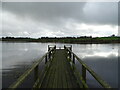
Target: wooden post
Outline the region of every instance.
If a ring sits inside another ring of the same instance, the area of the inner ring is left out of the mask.
[[[48,46],[48,52],[49,50],[49,44]]]
[[[82,64],[82,76],[85,82],[86,82],[86,69]]]
[[[71,44],[70,50],[72,51],[72,46]]]
[[[49,44],[48,46],[48,52],[50,49]]]
[[[51,52],[51,58],[53,58],[53,49]]]
[[[73,53],[73,64],[75,64],[75,55]]]
[[[51,56],[51,50],[49,53],[49,60]]]
[[[55,44],[54,51],[56,49],[56,45]]]
[[[36,81],[38,77],[38,65],[37,65],[34,70],[34,81]]]
[[[64,44],[64,48],[65,50],[65,46]]]
[[[69,50],[69,56],[71,59],[71,52]]]
[[[47,54],[45,57],[45,65],[47,62]]]

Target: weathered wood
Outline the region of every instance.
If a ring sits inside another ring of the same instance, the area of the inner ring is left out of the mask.
[[[26,72],[22,74],[14,83],[9,86],[9,88],[14,88],[14,89],[18,87],[22,82],[23,84],[23,82],[31,73],[42,61],[49,52],[54,49],[54,47],[43,56],[42,57],[42,58],[35,62],[31,67],[31,68],[26,71],[24,71]]]
[[[37,80],[39,71],[37,70],[39,69],[38,66],[39,65],[37,65],[34,70],[34,81],[36,81]]]
[[[73,53],[73,64],[75,64],[75,55]]]
[[[51,56],[51,50],[48,54],[49,60]]]
[[[100,76],[99,76],[89,67],[76,55],[66,47],[65,47],[67,51],[68,51],[75,55],[75,57],[80,63],[81,64],[85,67],[83,68],[87,68],[85,69],[96,79],[99,83],[100,84],[105,88],[111,88],[111,86],[102,79],[101,78]]]
[[[13,84],[8,87],[10,88],[16,88],[29,76],[27,75],[31,75],[30,74],[41,61],[43,60],[44,56],[38,61],[39,62],[34,63],[30,69],[29,69],[17,79],[17,81],[13,83]]]
[[[69,52],[69,56],[71,59],[71,52]]]
[[[48,57],[47,56],[49,55],[46,55],[45,58],[45,65],[47,62]]]
[[[70,49],[72,52],[72,46],[71,44]]]
[[[47,88],[53,88],[53,85],[55,76],[56,68],[55,67],[51,67],[51,72],[49,78],[48,85],[47,83]]]
[[[33,88],[38,88],[40,82],[42,77],[42,74],[46,72],[45,71],[44,68],[39,75],[39,76],[35,82],[33,86]]]
[[[86,84],[86,69],[82,64],[82,77]],[[84,85],[83,86],[84,88]]]
[[[86,82],[86,69],[82,64],[82,76],[85,82]]]
[[[74,73],[73,75],[72,72],[73,74],[71,67],[70,69],[70,65],[68,61],[67,60],[66,54],[64,53],[66,53],[65,50],[59,49],[58,51],[57,49],[54,55],[54,57],[51,63],[51,66],[47,74],[45,75],[48,75],[44,78],[43,83],[42,85],[41,83],[41,87],[44,88],[48,87],[51,88],[64,88],[62,87],[67,88],[72,88],[79,87],[75,79]]]
[[[48,44],[48,51],[50,51],[50,48]]]
[[[67,88],[67,84],[66,75],[65,73],[62,73],[62,76],[63,88]],[[65,72],[65,69],[63,68],[67,68],[65,66],[65,60],[63,61],[62,59],[62,67],[61,65],[62,71],[60,72]]]
[[[88,88],[87,84],[86,83],[86,71],[88,71],[101,85],[105,88],[111,88],[110,85],[109,85],[103,80],[89,67],[78,57],[72,52],[72,46],[69,46],[69,48],[65,46],[64,45],[64,49],[56,49],[56,46],[52,47],[49,44],[48,47],[48,51],[43,57],[33,64],[31,68],[27,70],[24,74],[19,77],[17,81],[12,84],[9,88],[17,88],[26,78],[34,69],[34,76],[35,82],[33,86],[33,88],[80,88],[78,87],[84,88]],[[80,73],[76,68],[75,64],[75,60],[78,60],[82,66],[82,76]],[[41,64],[42,60],[45,60],[45,68],[43,69],[41,74],[39,74],[39,72],[38,67],[40,62]]]
[[[82,87],[87,88],[88,88],[88,86],[85,82],[82,76],[78,70],[76,68],[75,64],[72,64],[71,67],[72,70],[77,80],[77,84],[78,83],[80,88],[84,88]],[[72,59],[68,58],[69,59],[67,60],[72,62]]]
[[[48,63],[47,63],[44,71],[43,76],[41,79],[37,88],[41,88],[44,80],[46,77],[51,65]],[[49,62],[51,61],[50,59]]]

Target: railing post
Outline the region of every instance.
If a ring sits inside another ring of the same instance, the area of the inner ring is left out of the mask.
[[[82,76],[85,82],[86,82],[86,69],[82,64]]]
[[[51,56],[51,50],[49,53],[49,60]]]
[[[45,65],[47,62],[47,54],[45,57]]]
[[[56,49],[56,45],[55,44],[54,51]]]
[[[54,53],[56,48],[56,45],[55,45],[50,53],[50,56],[49,57],[53,58]]]
[[[72,51],[72,46],[71,44],[70,50]]]
[[[53,58],[54,50],[54,48],[51,53],[51,58]]]
[[[67,52],[65,44],[64,47],[64,48]]]
[[[69,50],[69,56],[71,60],[71,52]]]
[[[50,49],[49,44],[48,46],[48,52]]]
[[[53,55],[56,49],[56,45],[55,44],[53,51]]]
[[[38,65],[37,65],[34,70],[34,81],[36,81],[38,77]]]
[[[73,62],[75,65],[75,55],[73,53]]]

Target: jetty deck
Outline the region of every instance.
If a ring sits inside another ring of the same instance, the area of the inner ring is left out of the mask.
[[[34,72],[34,77],[35,81],[33,85],[33,88],[89,88],[89,86],[87,84],[86,75],[86,71],[88,71],[96,80],[103,88],[111,88],[111,86],[107,83],[100,77],[89,67],[75,54],[72,51],[72,46],[64,46],[64,48],[62,49],[60,48],[56,49],[56,46],[50,46],[49,44],[48,48],[48,52],[41,58],[32,65],[30,69],[29,69],[22,75],[12,84],[11,84],[9,88],[13,88],[15,89],[19,87],[32,72]],[[39,68],[39,64],[44,60],[45,62],[45,67],[40,74],[39,72],[40,72]],[[80,73],[77,69],[75,64],[76,60],[80,63],[82,67],[81,72],[83,73]]]
[[[65,50],[63,49],[56,49],[55,52],[54,56],[49,69],[48,72],[47,72],[45,77],[41,85],[41,88],[79,88],[79,84],[78,84],[76,79],[74,75],[71,67],[70,64],[67,59]]]

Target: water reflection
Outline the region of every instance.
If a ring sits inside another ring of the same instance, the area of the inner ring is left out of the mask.
[[[86,45],[84,44],[82,45],[75,45],[74,47],[74,51],[75,51],[77,55],[80,55],[78,56],[82,58],[82,59],[89,56],[96,56],[109,57],[109,55],[114,54],[112,55],[118,56],[118,46],[120,45],[115,45],[113,43],[113,46],[110,44],[92,44],[88,45],[90,44]],[[114,46],[114,48],[112,47]]]
[[[102,79],[108,82],[111,86],[115,88],[116,87],[118,87],[117,83],[118,85],[118,58],[117,57],[113,55],[109,55],[109,57],[105,57],[97,56],[88,57],[84,58],[84,60],[87,64],[87,66],[88,64],[90,68],[91,67],[101,78],[102,76]],[[93,80],[88,74],[88,83],[90,83],[89,80]],[[92,84],[95,85],[95,83]]]
[[[3,42],[2,45],[2,57],[3,81],[3,87],[8,87],[15,79],[19,77],[19,75],[23,72],[28,68],[29,68],[32,63],[41,57],[46,51],[47,53],[47,46],[50,45],[57,45],[57,47],[62,47],[66,44],[54,43],[7,43]],[[73,47],[73,51],[83,60],[87,63],[89,67],[90,67],[100,76],[105,80],[113,87],[118,87],[118,52],[118,48],[119,44],[71,44]],[[94,79],[88,74],[87,73],[88,84],[92,87],[98,87],[100,86],[96,85]],[[5,84],[8,82],[9,82],[7,85]],[[14,78],[10,78],[14,76]],[[79,64],[78,67],[80,68]],[[76,65],[78,64],[77,62]],[[17,70],[17,75],[16,73]]]
[[[42,48],[40,42],[39,44],[31,43],[2,43],[2,49],[3,47],[2,52],[2,58],[3,62],[1,63],[3,63],[3,67],[1,68],[6,69],[14,68],[14,65],[22,64],[26,64],[35,60],[41,57],[45,52],[47,48],[46,49],[46,44],[45,47],[42,43]]]
[[[120,45],[116,44],[93,44],[89,45],[78,45],[74,46],[75,48],[74,47],[74,52],[76,52],[76,53],[81,59],[85,61],[86,64],[90,67],[100,76],[106,81],[113,87],[115,88],[118,87],[118,46]],[[90,73],[87,73],[88,81],[90,87],[99,87],[96,83],[94,79],[88,74]],[[92,84],[91,82],[92,80]],[[78,65],[78,62],[77,63]]]

